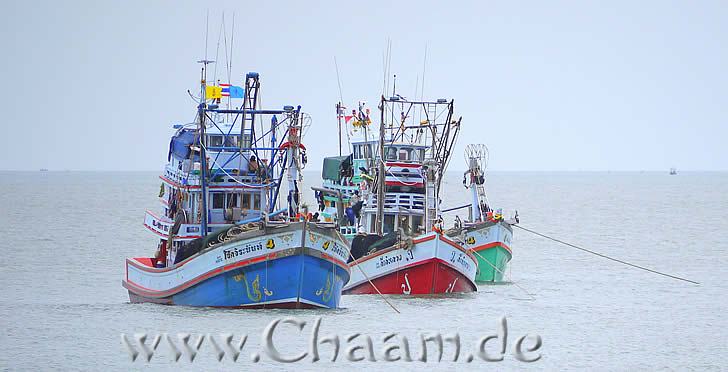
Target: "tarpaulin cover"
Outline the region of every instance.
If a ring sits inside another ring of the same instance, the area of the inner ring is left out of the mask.
[[[189,158],[190,152],[190,147],[195,141],[195,130],[184,130],[171,138],[168,156],[168,162],[172,156],[180,160],[184,160]],[[195,156],[195,160],[199,160],[199,156]]]
[[[335,181],[340,181],[342,169],[350,169],[352,166],[352,154],[347,156],[328,157],[324,159],[322,174],[322,178]]]

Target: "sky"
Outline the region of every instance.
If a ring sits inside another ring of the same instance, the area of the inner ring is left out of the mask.
[[[337,155],[335,103],[340,99],[334,57],[338,64],[343,101],[350,106],[363,99],[375,108],[384,81],[383,56],[388,38],[392,43],[390,72],[397,75],[398,94],[411,98],[425,73],[424,97],[454,99],[456,115],[463,116],[463,127],[450,169],[465,169],[462,153],[467,143],[484,143],[490,150],[489,169],[499,171],[663,171],[676,166],[679,170],[728,171],[728,1],[561,1],[370,1],[366,2],[242,1],[21,1],[4,2],[0,18],[0,59],[5,87],[0,93],[1,123],[5,141],[0,150],[0,170],[159,170],[164,167],[172,124],[194,120],[195,106],[186,91],[198,89],[199,61],[205,54],[205,18],[209,10],[207,57],[224,61],[224,47],[216,48],[223,12],[230,37],[233,12],[235,25],[232,47],[232,82],[242,84],[246,71],[260,72],[262,105],[269,108],[300,104],[313,119],[304,142],[309,150],[309,169],[318,169],[324,156]]]

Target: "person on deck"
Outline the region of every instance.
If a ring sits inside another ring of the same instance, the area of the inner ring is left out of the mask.
[[[259,166],[257,160],[255,156],[251,156],[248,163],[248,172],[253,174],[257,174],[259,170]]]
[[[360,212],[362,208],[363,204],[363,201],[361,201],[359,196],[359,192],[357,189],[355,192],[354,190],[354,194],[350,199],[350,204],[353,211],[357,219],[361,218],[360,217]]]
[[[267,159],[262,159],[262,161],[258,162],[258,168],[256,173],[260,180],[265,181],[266,181],[268,177],[267,168]]]
[[[407,236],[411,235],[411,229],[410,231],[409,221],[407,216],[402,216],[400,217],[399,226],[401,230],[402,228],[403,234]]]
[[[155,255],[154,266],[157,268],[162,268],[166,267],[167,249],[167,242],[161,239],[158,245],[158,249]]]
[[[347,219],[350,226],[354,226],[356,221],[355,218],[355,214],[352,208],[351,207],[347,207],[345,210],[345,214]]]
[[[325,207],[323,193],[317,190],[315,190],[315,198],[317,201],[318,205],[318,209],[319,211],[323,211]]]

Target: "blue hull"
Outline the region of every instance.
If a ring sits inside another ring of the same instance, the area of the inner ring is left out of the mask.
[[[349,273],[340,267],[324,259],[307,255],[297,254],[265,262],[256,263],[219,274],[165,299],[148,299],[137,296],[134,302],[154,302],[178,305],[220,307],[267,308],[338,308],[340,303],[342,288],[349,279]]]

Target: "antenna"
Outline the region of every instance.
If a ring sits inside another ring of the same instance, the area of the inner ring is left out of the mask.
[[[415,93],[413,97],[416,99],[419,86],[419,74],[416,79]],[[416,124],[414,120],[414,113],[412,113],[412,125],[414,125]],[[421,113],[421,107],[419,104],[418,107]]]
[[[207,60],[208,44],[209,24],[209,8],[207,11],[206,21],[205,34],[205,56],[204,60]]]
[[[382,95],[386,95],[389,87],[389,74],[391,62],[391,39],[387,37],[387,47],[385,47],[385,52],[383,55],[383,68],[384,70]]]
[[[227,31],[225,23],[224,12],[223,14],[222,21],[223,25],[222,25],[225,30],[224,35],[223,33],[223,38],[225,53],[225,67],[227,70],[227,76],[228,80],[225,82],[229,83],[230,78],[229,61],[227,37]]]
[[[230,51],[230,55],[228,73],[228,83],[232,83],[230,81],[230,76],[232,68],[233,53],[234,41],[234,37],[235,17],[235,12],[233,12],[233,16],[231,30]]]
[[[338,87],[339,91],[340,101],[343,105],[343,97],[341,84],[338,66],[337,60],[335,55],[334,57],[335,67],[336,71]]]
[[[220,39],[222,38],[223,28],[223,23],[221,22],[219,31],[218,32],[218,40],[216,46],[216,51],[215,60],[218,60],[219,55]],[[215,65],[213,81],[217,81],[217,65]]]
[[[339,152],[339,156],[343,155],[342,154],[342,149],[341,128],[342,124],[341,120],[343,104],[343,97],[341,84],[338,66],[336,56],[334,56],[335,68],[336,69],[337,81],[339,91],[340,101],[336,106],[336,110],[338,125],[338,136]],[[348,127],[347,130],[348,132]]]
[[[427,56],[427,52],[428,46],[426,42],[425,49],[423,65],[422,81],[420,97],[420,101],[423,101],[424,92],[425,80],[426,64]],[[422,110],[423,108],[421,105],[419,108],[419,114],[418,121],[421,121]],[[416,96],[416,91],[415,93],[415,98]]]
[[[428,46],[426,43],[425,48],[423,65],[422,82],[420,100],[421,102],[423,99],[425,83],[425,79],[426,67]]]

